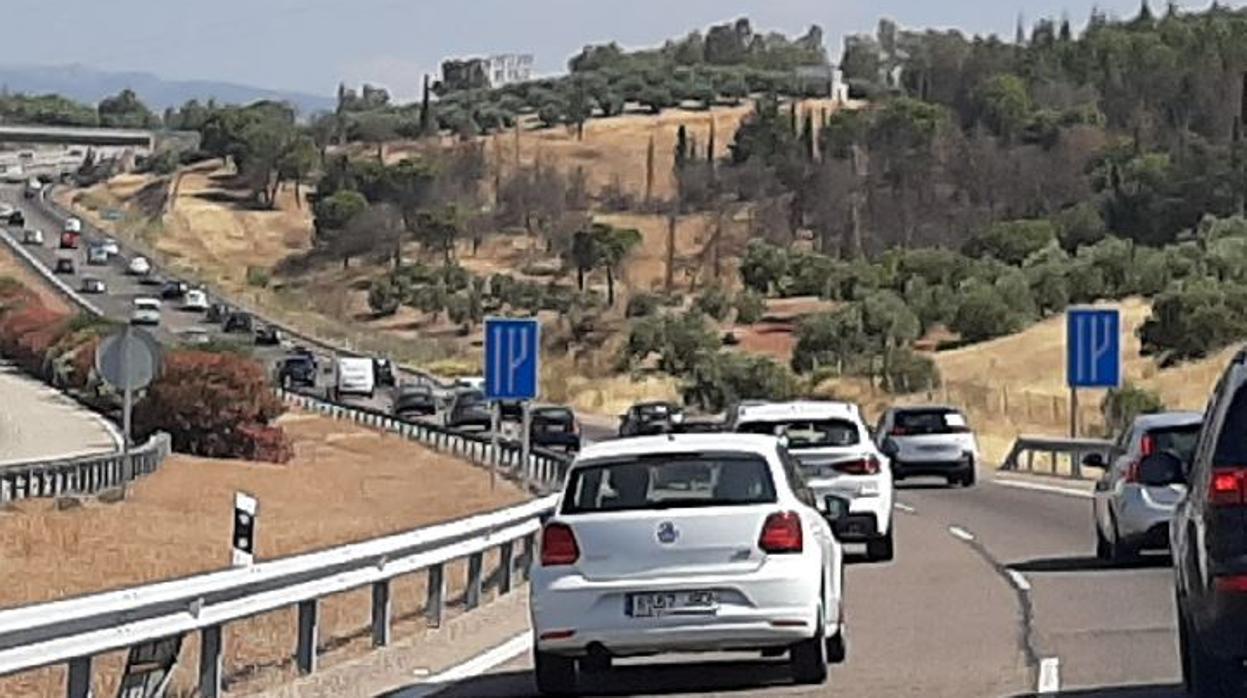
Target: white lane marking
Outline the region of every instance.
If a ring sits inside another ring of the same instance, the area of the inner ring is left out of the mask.
[[[417,684],[390,694],[391,698],[421,698],[434,695],[448,689],[456,683],[479,676],[526,652],[531,648],[532,638],[532,631],[527,631],[510,639],[502,644],[460,664],[435,675],[424,677]]]
[[[1029,592],[1031,589],[1031,585],[1024,575],[1017,571],[1012,569],[1008,569],[1007,572],[1014,585],[1022,592]]]
[[[996,478],[992,482],[997,485],[1014,488],[1088,499],[1094,496],[1092,492],[1076,489],[1036,483],[1021,482],[1007,479]]]
[[[903,503],[899,502],[895,502],[893,507],[897,510],[902,512],[912,514],[917,512],[913,507]]]
[[[1041,660],[1038,680],[1037,691],[1038,695],[1056,695],[1060,690],[1060,679],[1059,658],[1055,657],[1049,657]]]
[[[950,526],[948,529],[952,535],[964,541],[969,542],[973,541],[975,538],[973,534],[957,526]]]

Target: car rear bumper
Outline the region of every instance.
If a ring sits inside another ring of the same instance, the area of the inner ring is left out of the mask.
[[[590,582],[579,576],[560,577],[552,583],[543,583],[539,574],[534,579],[530,600],[535,645],[540,650],[570,656],[582,656],[597,648],[618,656],[679,652],[747,650],[786,646],[813,636],[818,618],[819,576],[786,564],[729,580],[719,577],[641,580],[625,582]],[[719,593],[719,607],[714,614],[636,618],[626,615],[626,598],[629,593],[688,590],[713,589]],[[833,605],[826,617],[840,618],[839,605]],[[839,632],[838,624],[827,632]]]
[[[1205,612],[1195,621],[1200,643],[1204,649],[1218,657],[1237,660],[1247,659],[1247,594],[1237,593],[1212,592]]]
[[[1152,548],[1168,548],[1168,525],[1174,511],[1174,505],[1159,502],[1148,493],[1145,488],[1137,486],[1127,486],[1117,495],[1112,510],[1116,520],[1117,534],[1122,540]]]
[[[916,460],[905,461],[894,459],[892,463],[892,469],[895,476],[899,478],[918,476],[948,476],[962,474],[974,470],[974,464],[972,459],[968,460],[963,458],[954,460],[936,460],[932,461]]]
[[[885,535],[891,528],[893,499],[892,485],[890,479],[875,492],[867,494],[862,492],[859,486],[838,485],[815,481],[809,483],[810,487],[815,493],[816,499],[821,502],[823,497],[830,495],[850,498],[849,515],[846,519],[846,525],[850,523],[856,524],[837,536],[843,541],[861,541]]]
[[[566,448],[579,450],[581,444],[581,440],[579,436],[574,434],[566,435],[546,435],[538,436],[534,435],[531,439],[531,445],[547,448]]]

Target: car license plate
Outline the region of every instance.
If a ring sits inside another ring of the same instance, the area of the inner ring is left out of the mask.
[[[628,614],[632,617],[654,617],[672,615],[696,615],[713,614],[717,609],[717,596],[714,591],[704,590],[665,592],[630,594],[627,598]]]

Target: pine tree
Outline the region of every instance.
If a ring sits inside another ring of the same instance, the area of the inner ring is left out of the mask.
[[[1058,37],[1061,42],[1068,42],[1072,40],[1072,31],[1070,21],[1068,14],[1063,14],[1060,25]]]
[[[1015,44],[1019,46],[1025,45],[1026,41],[1025,36],[1025,27],[1024,29],[1025,19],[1023,14],[1019,13],[1017,20],[1015,32]]]

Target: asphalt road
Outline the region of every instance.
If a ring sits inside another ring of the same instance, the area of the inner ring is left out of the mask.
[[[117,451],[120,443],[117,433],[109,429],[105,420],[78,405],[57,391],[29,377],[10,365],[0,362],[0,395],[5,406],[0,410],[0,467],[26,461],[76,457]]]
[[[912,696],[957,698],[1030,696],[1039,693],[1041,665],[1048,681],[1057,678],[1060,695],[1111,698],[1159,698],[1181,695],[1173,609],[1171,574],[1163,555],[1130,567],[1110,567],[1094,560],[1089,498],[1008,487],[988,481],[971,490],[905,485],[899,495],[897,560],[886,565],[852,561],[847,574],[848,660],[833,669],[828,684],[818,687],[792,686],[782,661],[727,654],[628,661],[581,689],[586,695],[767,696]],[[458,698],[535,695],[527,653],[482,676],[453,685],[439,695]]]

